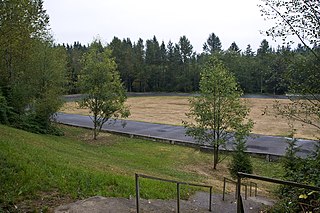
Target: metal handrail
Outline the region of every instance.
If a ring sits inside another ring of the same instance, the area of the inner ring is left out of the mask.
[[[235,198],[237,198],[237,182],[231,179],[224,177],[223,186],[223,193],[222,200],[224,201],[225,198],[226,184],[227,181],[236,185]],[[249,196],[252,196],[252,186],[256,187],[255,188],[255,196],[257,196],[257,183],[253,182],[250,181],[249,184]],[[247,200],[247,188],[248,184],[244,183],[243,183],[240,185],[245,186],[245,200]]]
[[[226,184],[227,181],[231,183],[234,183],[236,186],[237,188],[237,182],[231,179],[224,177],[223,186],[223,192],[222,199],[224,202],[225,198]],[[237,189],[235,193],[235,198],[237,198]],[[245,191],[247,195],[247,188],[245,188]]]
[[[188,185],[190,186],[205,187],[210,189],[209,200],[209,209],[210,213],[212,211],[211,207],[212,201],[212,188],[214,187],[210,186],[201,184],[197,184],[185,182],[178,181],[160,178],[146,175],[142,174],[139,174],[135,173],[135,177],[136,193],[136,212],[139,213],[139,206],[140,194],[139,177],[144,178],[150,179],[167,182],[174,183],[178,184],[177,185],[177,212],[179,213],[180,211],[180,184]]]
[[[252,188],[253,184],[255,188],[255,196],[254,194],[255,198],[257,195],[257,183],[253,182],[250,181],[249,190],[249,195],[251,198],[252,194]]]
[[[237,187],[241,186],[241,178],[247,178],[259,180],[273,183],[287,185],[296,187],[303,188],[320,192],[320,187],[303,184],[291,181],[288,181],[277,179],[261,176],[250,174],[239,172],[237,174],[238,176]],[[241,191],[241,187],[240,190],[237,191],[237,213],[244,212],[243,205],[240,204],[242,204]]]

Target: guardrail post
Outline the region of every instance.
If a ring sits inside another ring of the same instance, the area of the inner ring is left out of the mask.
[[[139,175],[137,174],[135,174],[135,178],[136,190],[136,212],[139,213],[139,204],[140,196],[139,181]]]
[[[255,198],[257,195],[257,184],[255,182]]]
[[[181,184],[177,183],[177,212],[180,213],[180,185]]]
[[[243,204],[242,197],[240,194],[240,213],[244,213],[244,209]]]
[[[225,193],[226,183],[226,179],[224,176],[223,189],[223,195],[222,199],[224,202],[225,197]]]
[[[235,197],[235,199],[237,199],[237,195],[238,187],[236,182],[236,184]]]
[[[250,182],[250,198],[252,195],[252,186],[256,187],[255,188],[255,192],[254,190],[255,194],[254,195],[256,198],[257,194],[257,184],[253,182]]]
[[[236,189],[237,193],[237,213],[241,213],[241,178],[239,174],[238,173],[237,187],[237,191]]]
[[[245,200],[247,200],[247,184],[243,186],[245,186]]]
[[[210,188],[210,192],[209,205],[209,210],[211,213],[212,209],[212,206],[211,208],[212,204],[212,185]]]
[[[139,178],[147,178],[155,180],[173,183],[176,183],[177,185],[177,212],[180,213],[180,184],[182,184],[192,186],[205,187],[210,189],[209,200],[209,210],[211,213],[212,209],[212,191],[213,187],[211,186],[200,184],[196,184],[192,183],[182,182],[160,178],[150,176],[146,175],[140,174],[135,173],[136,194],[136,201],[137,213],[139,213],[140,192],[139,183]]]

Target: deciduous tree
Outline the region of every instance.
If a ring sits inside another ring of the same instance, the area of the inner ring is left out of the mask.
[[[289,67],[286,73],[290,91],[294,94],[290,97],[291,102],[285,105],[275,104],[273,108],[278,116],[286,117],[292,125],[291,121],[299,121],[306,125],[310,125],[316,128],[315,135],[320,141],[320,75],[320,55],[317,47],[320,43],[320,0],[284,0],[280,1],[276,0],[261,0],[265,5],[260,5],[262,14],[268,19],[276,20],[273,27],[269,29],[266,34],[275,38],[279,37],[291,44],[293,35],[298,38],[305,48],[298,47],[300,54],[296,54]],[[314,155],[304,159],[296,157],[294,148],[295,144],[295,139],[289,145],[284,166],[285,170],[285,178],[294,181],[306,183],[317,186],[320,185],[319,171],[320,165],[319,159],[320,153],[320,144],[315,148]],[[312,212],[319,208],[319,194],[314,200],[313,192],[302,194],[304,199],[299,199],[300,192],[290,187],[280,193],[287,200],[282,206],[295,212],[303,211]],[[274,211],[283,211],[283,208],[279,210]],[[305,208],[300,207],[305,206]]]
[[[51,120],[52,116],[58,109],[60,105],[60,98],[62,85],[62,80],[64,76],[66,61],[65,54],[65,50],[55,47],[51,36],[48,29],[49,22],[49,18],[44,9],[42,0],[26,0],[22,1],[16,0],[1,0],[0,15],[0,88],[8,109],[7,115],[8,123],[17,127],[36,132],[47,133],[51,131]]]
[[[86,94],[83,100],[80,101],[80,106],[89,108],[92,114],[91,118],[94,124],[93,137],[95,140],[103,125],[111,118],[116,119],[119,117],[127,117],[129,114],[129,110],[124,104],[126,98],[125,91],[121,82],[119,74],[116,68],[116,64],[114,60],[111,56],[111,50],[106,48],[102,48],[96,40],[91,45],[88,52],[83,57],[82,61],[83,65],[83,69],[80,76],[79,82],[81,86],[82,92]]]
[[[295,94],[290,104],[283,106],[276,104],[274,106],[279,115],[287,117],[288,119],[301,121],[307,125],[311,125],[317,127],[320,131],[320,80],[319,75],[320,71],[320,54],[317,48],[313,48],[311,45],[317,47],[320,43],[320,1],[318,0],[309,1],[301,0],[284,0],[280,1],[272,0],[261,0],[264,4],[260,5],[262,15],[269,19],[275,20],[274,26],[265,32],[274,38],[280,37],[285,41],[292,42],[292,35],[299,39],[301,43],[305,46],[312,55],[307,56],[298,54],[292,62],[286,73],[290,91]],[[319,130],[315,135],[319,138]]]
[[[306,47],[320,60],[319,54],[314,51],[310,45],[314,45],[316,46],[320,44],[320,0],[310,0],[312,1],[304,0],[261,0],[264,4],[259,5],[261,10],[261,14],[267,19],[273,20],[275,23],[270,29],[266,31],[266,34],[275,38],[279,38],[292,44],[292,35],[299,39],[302,44]]]
[[[248,114],[248,108],[241,102],[240,97],[242,93],[236,82],[235,78],[226,68],[221,61],[214,56],[211,55],[201,70],[200,91],[199,97],[190,98],[190,112],[185,115],[192,120],[190,122],[184,121],[184,124],[187,129],[187,134],[195,138],[200,143],[207,143],[213,146],[214,154],[213,167],[215,170],[219,161],[219,150],[220,146],[226,143],[231,137],[230,131],[236,131],[238,126],[244,123],[244,120]]]

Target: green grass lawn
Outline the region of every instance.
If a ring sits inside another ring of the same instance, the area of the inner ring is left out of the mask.
[[[28,201],[26,205],[33,206],[30,208],[38,208],[36,202],[45,196],[50,200],[54,196],[57,202],[52,204],[40,204],[53,206],[59,203],[59,199],[67,197],[71,200],[85,198],[96,195],[119,197],[135,196],[134,173],[141,173],[176,180],[214,185],[215,191],[221,191],[221,180],[228,175],[227,165],[229,157],[219,165],[217,171],[211,170],[212,154],[202,153],[195,149],[186,147],[153,142],[103,133],[98,141],[90,140],[91,131],[83,129],[61,126],[66,136],[38,135],[0,125],[0,211],[14,205]],[[175,197],[176,185],[150,180],[141,179],[141,197],[166,199]],[[280,163],[268,163],[260,159],[252,158],[256,173],[272,177],[281,177],[282,171]],[[190,187],[182,187],[182,196],[186,197],[198,189]]]

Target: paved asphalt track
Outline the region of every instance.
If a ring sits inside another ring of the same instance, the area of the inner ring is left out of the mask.
[[[185,135],[185,128],[181,126],[178,126],[132,121],[125,120],[126,125],[123,128],[123,121],[119,120],[118,121],[105,124],[102,129],[108,131],[137,136],[162,140],[166,140],[178,143],[186,143],[186,145],[197,145],[196,141],[191,137]],[[247,141],[247,151],[253,153],[275,156],[283,156],[287,145],[286,141],[290,138],[273,136],[269,136],[252,134]],[[57,113],[56,120],[57,122],[69,125],[88,128],[93,128],[93,123],[89,116],[77,115],[73,114]],[[301,147],[297,155],[304,157],[311,154],[315,147],[316,141],[309,140],[297,139],[297,146]],[[226,150],[232,150],[232,143],[230,140],[226,145]]]

